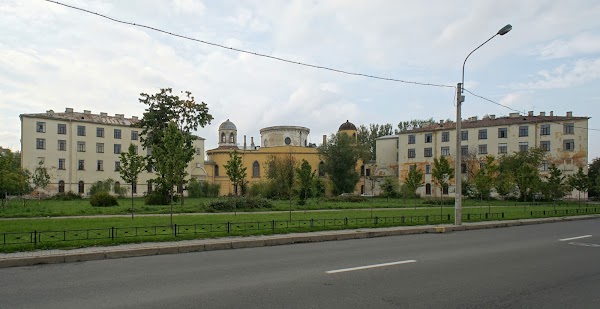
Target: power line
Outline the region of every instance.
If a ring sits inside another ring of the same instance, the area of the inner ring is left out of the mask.
[[[379,76],[362,73],[352,72],[334,68],[291,60],[274,56],[237,48],[226,46],[220,44],[194,38],[174,33],[153,27],[117,19],[112,17],[88,10],[59,2],[50,0],[45,0],[45,1],[101,17],[115,22],[143,28],[169,35],[217,47],[224,49],[266,58],[279,61],[307,67],[335,72],[348,75],[365,77],[375,79],[397,82],[416,85],[449,88],[456,88],[453,86],[440,84],[419,82]]]

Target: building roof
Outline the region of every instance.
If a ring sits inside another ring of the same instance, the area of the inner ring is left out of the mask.
[[[590,117],[578,117],[567,114],[567,116],[553,116],[555,115],[547,116],[542,114],[538,115],[532,115],[531,113],[527,115],[521,115],[517,113],[513,113],[509,116],[496,118],[493,115],[485,117],[482,119],[476,119],[473,117],[463,120],[461,124],[462,129],[491,127],[498,126],[503,126],[536,123],[546,123],[585,120],[590,119]],[[406,134],[424,132],[450,130],[456,129],[456,122],[442,122],[432,123],[423,127],[401,132],[400,134]]]
[[[220,130],[237,130],[237,129],[234,123],[227,119],[226,121],[220,124],[219,129]]]
[[[138,117],[134,116],[131,118],[125,118],[123,114],[115,114],[115,116],[108,116],[108,113],[93,114],[89,111],[85,110],[83,113],[79,112],[74,112],[72,108],[67,108],[65,112],[61,113],[57,113],[52,110],[48,110],[47,112],[43,113],[25,114],[21,114],[20,117],[24,117],[48,119],[72,121],[86,122],[104,124],[108,124],[126,126],[130,126],[135,124],[139,121]]]
[[[349,130],[357,130],[356,126],[352,123],[351,124],[348,120],[340,126],[338,131]]]

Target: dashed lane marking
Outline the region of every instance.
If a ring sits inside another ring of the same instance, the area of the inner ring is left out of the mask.
[[[418,262],[415,260],[404,260],[406,261],[401,261],[386,263],[369,265],[357,267],[349,268],[334,270],[326,271],[327,274],[330,274],[344,272],[367,269],[372,268],[383,267],[402,264],[413,263]]]
[[[559,239],[559,241],[566,241],[578,239],[590,237],[593,235],[584,235],[582,236],[573,237],[569,238]]]

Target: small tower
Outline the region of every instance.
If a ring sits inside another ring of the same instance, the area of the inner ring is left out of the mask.
[[[338,134],[343,133],[347,134],[348,136],[352,137],[352,140],[357,141],[357,129],[355,125],[351,123],[348,120],[340,126],[338,130]]]
[[[234,123],[233,123],[228,119],[220,125],[218,135],[219,133],[219,139],[218,145],[221,146],[236,146],[237,144],[237,129]]]

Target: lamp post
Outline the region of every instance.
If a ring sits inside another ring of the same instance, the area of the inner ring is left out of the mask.
[[[469,53],[463,62],[462,71],[462,82],[457,84],[456,105],[456,148],[455,171],[455,225],[462,225],[462,181],[461,158],[461,117],[461,103],[464,102],[464,96],[462,95],[464,87],[464,71],[466,62],[470,55],[498,35],[503,35],[512,30],[512,26],[509,24],[502,28],[495,34]]]

